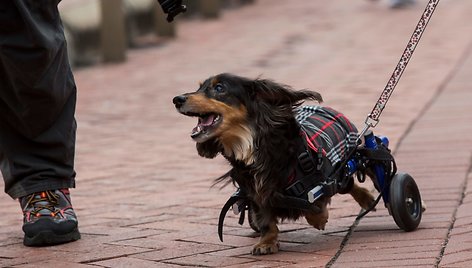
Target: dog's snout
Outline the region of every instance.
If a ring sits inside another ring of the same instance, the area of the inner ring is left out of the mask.
[[[187,98],[187,97],[183,95],[178,95],[180,96],[177,96],[173,98],[173,102],[177,109],[178,108],[179,108],[186,102]]]

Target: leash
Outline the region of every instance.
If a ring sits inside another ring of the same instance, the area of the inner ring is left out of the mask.
[[[365,126],[359,134],[356,141],[356,147],[346,153],[346,157],[336,170],[332,173],[321,187],[316,187],[311,190],[310,191],[311,196],[318,197],[325,195],[331,196],[338,192],[336,178],[345,167],[347,163],[358,149],[359,143],[362,137],[367,134],[370,128],[375,128],[379,121],[379,118],[400,79],[410,60],[425,30],[427,25],[435,10],[440,0],[429,0],[429,1],[412,35],[409,40],[407,45],[398,63],[374,107],[365,120]],[[357,220],[363,217],[375,207],[383,192],[383,188],[382,191],[374,204],[362,214],[358,216]]]
[[[414,51],[422,36],[430,19],[434,12],[440,0],[429,0],[429,1],[408,43],[398,63],[374,107],[366,119],[364,128],[359,135],[359,140],[371,127],[374,128],[378,124],[380,116],[400,79],[410,60]]]
[[[357,144],[359,144],[360,139],[368,132],[371,127],[375,128],[379,121],[379,118],[385,107],[409,62],[427,26],[440,0],[429,0],[429,1],[405,49],[398,63],[380,96],[372,110],[365,119],[365,125],[363,129],[359,134],[357,140]],[[380,200],[382,193],[385,189],[382,189],[378,197],[370,207],[357,216],[356,220],[359,220],[371,211],[373,210]],[[351,157],[355,150],[352,150],[346,160]]]

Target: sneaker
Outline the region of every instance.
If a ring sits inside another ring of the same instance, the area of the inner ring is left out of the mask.
[[[65,243],[80,239],[80,234],[78,230],[78,221],[71,204],[69,189],[61,189],[34,193],[20,198],[19,200],[23,211],[24,217],[23,230],[25,234],[24,241],[24,246],[47,246]]]

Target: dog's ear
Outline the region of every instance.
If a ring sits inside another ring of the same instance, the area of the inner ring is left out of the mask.
[[[221,148],[219,142],[215,139],[211,139],[202,143],[196,143],[196,146],[198,153],[201,157],[209,158],[211,159],[215,157],[221,150]]]
[[[318,92],[306,90],[294,91],[290,86],[277,83],[271,80],[265,79],[257,79],[252,82],[253,86],[252,91],[254,97],[259,100],[262,100],[272,105],[281,106],[289,105],[293,107],[299,106],[305,100],[314,100],[322,103],[322,96]]]

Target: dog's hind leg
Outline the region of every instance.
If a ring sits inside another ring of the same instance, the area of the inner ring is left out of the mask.
[[[327,206],[330,200],[318,200],[320,201],[316,201],[316,205],[321,209],[321,212],[317,213],[305,213],[305,217],[308,223],[318,230],[324,230],[325,226],[328,221],[329,215],[328,211]]]
[[[357,202],[362,208],[367,210],[368,209],[372,206],[375,201],[375,199],[373,195],[365,188],[359,186],[355,183],[354,183],[352,188],[349,193]]]
[[[261,255],[272,254],[278,252],[279,248],[278,236],[279,230],[277,226],[276,221],[274,221],[265,226],[260,228],[261,233],[260,242],[255,245],[254,246],[252,250],[252,255]]]

